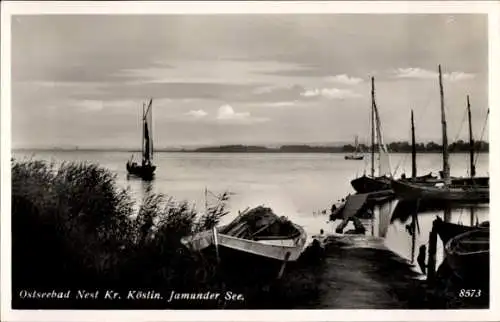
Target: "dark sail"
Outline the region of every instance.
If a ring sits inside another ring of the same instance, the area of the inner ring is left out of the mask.
[[[144,157],[145,161],[149,163],[150,159],[150,142],[148,127],[147,123],[146,122],[144,123],[145,147],[143,159]]]
[[[152,164],[153,155],[153,151],[152,118],[152,98],[147,107],[146,111],[144,111],[144,104],[143,106],[142,125],[143,123],[142,134],[142,162],[141,166],[130,160],[127,163],[127,170],[129,174],[135,175],[140,177],[145,180],[149,180],[153,179],[154,174],[156,166]]]

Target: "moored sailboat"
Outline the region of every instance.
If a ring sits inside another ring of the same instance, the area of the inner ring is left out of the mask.
[[[150,100],[146,110],[143,104],[142,123],[142,128],[143,132],[142,141],[142,149],[141,147],[142,160],[141,164],[137,164],[137,163],[133,161],[133,157],[127,162],[126,167],[129,174],[137,176],[145,180],[150,180],[154,177],[154,173],[157,167],[152,163],[153,157],[153,143],[152,120],[152,98]]]
[[[454,184],[450,175],[449,156],[447,134],[446,117],[444,105],[441,66],[439,66],[439,78],[441,102],[441,111],[443,158],[443,168],[442,172],[443,186],[425,184],[403,180],[396,181],[392,181],[391,185],[396,195],[408,199],[418,199],[426,201],[461,203],[485,203],[489,202],[489,186],[477,185],[473,180],[471,184]],[[471,178],[475,173],[475,167],[472,160],[471,162]],[[469,115],[469,130],[472,138],[472,132],[470,124],[470,113]],[[473,146],[471,149],[471,159],[473,160]]]
[[[361,153],[359,151],[358,136],[356,136],[355,139],[355,151],[351,154],[344,157],[345,160],[362,160],[364,159],[364,155]]]
[[[375,99],[375,93],[374,76],[371,79],[371,157],[371,173],[369,176],[365,174],[351,181],[351,185],[357,193],[367,193],[391,189],[391,180],[392,176],[390,164],[390,158],[382,139],[381,123]],[[378,149],[379,169],[379,175],[375,177],[375,145]],[[377,141],[374,140],[376,135]]]

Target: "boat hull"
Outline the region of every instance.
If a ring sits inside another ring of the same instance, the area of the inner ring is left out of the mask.
[[[355,179],[351,181],[351,185],[357,193],[368,193],[391,189],[391,183],[389,178],[385,177],[369,177],[365,175]]]
[[[421,184],[417,184],[404,181],[397,181],[393,180],[391,186],[397,196],[401,198],[410,199],[419,199],[427,201],[444,201],[456,203],[489,203],[489,187],[464,186],[456,187],[457,186],[444,187],[440,187]]]
[[[294,226],[300,233],[299,237],[292,239],[260,240],[249,240],[228,235],[212,231],[205,231],[192,236],[183,238],[181,242],[193,251],[198,251],[215,245],[236,251],[246,253],[253,256],[265,258],[271,260],[280,261],[296,261],[299,257],[305,245],[307,235],[302,227],[295,225]]]
[[[347,160],[363,160],[364,158],[364,156],[360,155],[362,156],[345,156],[344,159]]]
[[[476,177],[472,178],[468,177],[470,178],[452,178],[451,180],[451,184],[455,186],[471,186],[473,185],[481,187],[489,187],[489,177]]]
[[[301,227],[294,226],[301,231],[300,236],[292,240],[277,240],[253,241],[222,234],[217,234],[218,244],[221,246],[238,251],[247,253],[272,260],[280,261],[296,261],[299,257],[304,247],[307,235]]]
[[[472,226],[467,226],[453,223],[445,222],[440,218],[438,217],[434,222],[433,226],[436,230],[438,235],[442,242],[444,246],[453,238],[461,234],[468,232],[473,231],[478,229],[478,227]]]
[[[146,166],[135,165],[127,163],[127,166],[126,166],[128,174],[136,176],[146,180],[149,180],[153,179],[156,168],[154,165]]]
[[[464,280],[472,280],[476,281],[481,280],[489,281],[489,259],[490,255],[489,250],[489,229],[476,229],[476,230],[463,233],[451,239],[448,242],[445,247],[446,259],[448,264],[456,275]]]
[[[287,262],[255,254],[234,249],[225,245],[219,245],[218,252],[220,257],[219,274],[227,280],[233,280],[237,283],[248,284],[248,283],[253,284],[261,283],[278,278],[285,272],[287,264],[291,262]],[[215,247],[213,244],[203,252],[210,252],[212,256],[216,255]]]
[[[212,258],[218,256],[220,270],[222,275],[227,279],[234,277],[236,281],[251,281],[258,283],[266,280],[278,278],[283,274],[287,262],[296,262],[304,249],[307,236],[302,227],[294,225],[301,233],[297,238],[285,240],[270,240],[260,241],[248,240],[215,232],[215,230],[205,231],[192,236],[182,238],[181,241],[189,250],[209,254]]]

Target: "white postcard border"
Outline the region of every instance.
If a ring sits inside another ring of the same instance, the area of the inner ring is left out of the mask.
[[[10,305],[11,298],[10,261],[11,257],[10,224],[10,188],[11,128],[10,45],[11,41],[10,26],[11,16],[19,14],[217,14],[251,13],[255,14],[330,13],[481,13],[489,15],[489,101],[491,118],[490,124],[500,124],[500,111],[498,107],[500,100],[500,4],[495,1],[409,1],[306,2],[302,1],[260,2],[179,2],[17,2],[1,2],[1,81],[1,173],[1,264],[1,312],[2,320],[9,321],[97,321],[104,320],[133,321],[140,320],[157,321],[161,320],[182,321],[317,321],[331,320],[352,321],[424,321],[431,320],[462,321],[467,320],[494,321],[500,316],[498,291],[499,277],[491,273],[490,310],[412,310],[295,310],[291,311],[273,310],[244,310],[230,311],[210,310],[206,311],[166,310],[123,311],[111,310],[107,311],[99,310],[11,310]],[[492,195],[490,206],[490,221],[494,231],[500,229],[498,222],[493,216],[500,211],[496,197],[500,187],[498,167],[494,167],[500,155],[500,147],[495,126],[490,126],[490,170]],[[491,247],[491,272],[498,271],[498,248]],[[492,234],[491,239],[493,245],[500,245],[498,235]]]

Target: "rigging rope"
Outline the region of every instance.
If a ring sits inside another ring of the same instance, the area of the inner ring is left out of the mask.
[[[434,94],[429,91],[427,95],[426,103],[423,105],[424,107],[423,113],[420,116],[417,121],[417,123],[420,123],[425,115],[426,115],[426,112],[430,105],[432,97]],[[401,165],[402,163],[403,165],[405,164],[409,154],[407,153],[406,152],[402,158],[401,156],[394,172],[394,177]],[[409,136],[411,137],[411,128],[409,132],[410,134]]]
[[[403,169],[409,154],[408,153],[404,153],[402,157],[399,158],[399,161],[394,171],[394,177],[402,164],[403,164]],[[409,131],[410,133],[410,138],[411,136],[411,128]]]
[[[489,109],[488,107],[487,113],[483,127],[481,134],[480,141],[482,141],[486,127],[486,126],[488,119],[489,113]],[[476,155],[473,165],[474,163],[474,167],[476,165],[478,158],[479,154],[477,152]]]
[[[453,142],[456,142],[457,141],[460,134],[462,130],[463,126],[464,122],[465,124],[465,119],[467,112],[467,108],[465,108],[464,111],[462,118],[462,120],[460,124],[460,127]]]

